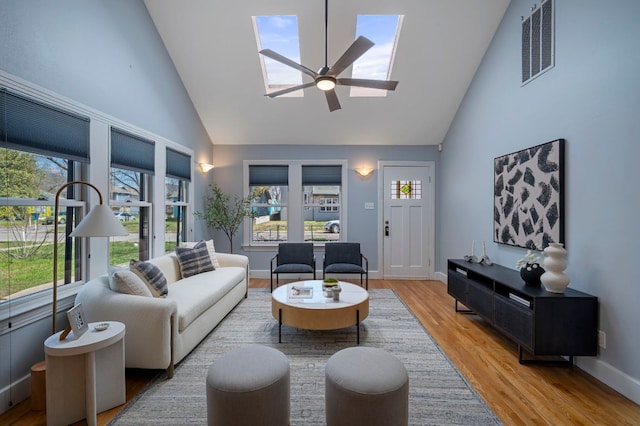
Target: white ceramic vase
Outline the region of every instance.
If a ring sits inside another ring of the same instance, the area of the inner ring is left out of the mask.
[[[544,264],[545,273],[540,278],[540,279],[546,291],[554,293],[564,293],[564,292],[570,281],[570,279],[564,272],[567,266],[567,252],[562,243],[550,243],[544,250],[545,254],[547,255],[543,262]]]

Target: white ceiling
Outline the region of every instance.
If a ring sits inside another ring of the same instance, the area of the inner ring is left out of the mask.
[[[397,89],[383,97],[350,98],[348,86],[335,89],[343,109],[330,113],[323,93],[314,87],[304,89],[304,97],[266,98],[253,24],[252,15],[298,15],[301,63],[315,71],[324,65],[324,0],[241,0],[231,1],[209,0],[145,0],[146,6],[171,57],[213,144],[436,145],[443,140],[461,101],[508,5],[511,0],[329,0],[329,67],[354,40],[357,14],[405,14],[397,49],[391,79],[399,81]],[[349,78],[351,71],[349,67],[340,76]],[[312,80],[304,76],[304,83]]]

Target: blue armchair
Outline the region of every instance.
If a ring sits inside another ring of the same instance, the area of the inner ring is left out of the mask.
[[[278,247],[278,252],[271,260],[271,291],[273,291],[273,275],[276,274],[276,286],[279,286],[279,274],[306,273],[312,273],[314,281],[316,278],[316,265],[315,256],[313,250],[313,243],[280,243]],[[274,269],[274,260],[276,266]]]
[[[325,244],[325,252],[323,264],[323,280],[326,273],[333,274],[360,274],[360,285],[363,286],[363,276],[366,276],[366,288],[368,291],[368,259],[360,252],[360,243],[339,242],[334,243],[329,243]]]

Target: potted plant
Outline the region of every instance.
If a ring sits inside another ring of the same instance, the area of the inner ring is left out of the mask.
[[[223,231],[228,238],[230,243],[230,252],[233,253],[233,238],[236,233],[238,228],[245,218],[253,218],[255,215],[251,206],[251,197],[241,198],[235,195],[232,201],[230,196],[226,194],[214,183],[209,185],[211,192],[206,198],[205,212],[196,212],[195,215],[204,220],[207,227],[217,230]]]

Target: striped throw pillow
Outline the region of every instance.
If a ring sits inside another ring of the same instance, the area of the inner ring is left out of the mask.
[[[199,241],[193,248],[179,247],[176,248],[176,254],[181,271],[182,277],[184,278],[198,274],[203,272],[212,271],[215,269],[211,261],[205,241]]]
[[[136,260],[131,260],[129,266],[130,270],[140,277],[147,286],[154,297],[165,297],[168,293],[168,286],[166,278],[158,267],[148,262]]]
[[[213,240],[206,240],[205,242],[208,250],[211,261],[215,269],[217,269],[221,267],[217,258],[214,244]],[[181,246],[188,248],[192,248],[200,242],[183,242]],[[203,240],[199,241],[202,242]]]

